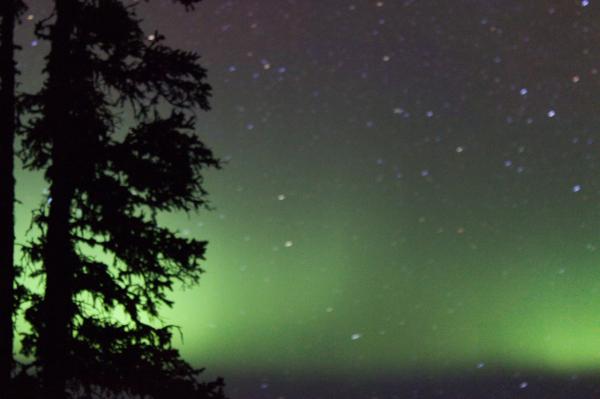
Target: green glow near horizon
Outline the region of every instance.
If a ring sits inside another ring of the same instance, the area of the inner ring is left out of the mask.
[[[414,224],[415,214],[392,215],[413,225],[414,234],[401,241],[389,240],[391,230],[384,228],[376,232],[364,220],[382,218],[382,213],[358,214],[343,206],[305,211],[306,216],[295,220],[284,202],[294,200],[295,193],[280,202],[274,194],[269,204],[241,203],[223,196],[215,182],[210,196],[219,209],[194,216],[176,215],[163,218],[168,225],[209,240],[205,273],[198,287],[174,293],[175,309],[165,311],[165,320],[183,327],[184,341],[176,333],[174,341],[186,358],[213,371],[246,368],[275,372],[283,369],[300,374],[361,374],[365,376],[384,373],[437,372],[460,369],[474,369],[478,363],[486,363],[486,370],[510,366],[568,373],[600,369],[600,268],[593,253],[574,256],[572,249],[559,247],[560,232],[532,234],[530,247],[511,253],[509,244],[483,243],[475,250],[460,242],[460,236],[422,240],[422,222]],[[42,181],[32,174],[18,174],[27,184],[19,184],[18,236],[21,241],[31,208],[41,197]],[[292,218],[291,223],[276,223],[277,218]],[[364,239],[372,235],[384,245]],[[515,222],[515,231],[528,224]]]

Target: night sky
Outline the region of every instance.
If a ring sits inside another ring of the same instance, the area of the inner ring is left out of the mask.
[[[473,398],[537,397],[554,383],[564,391],[561,397],[592,397],[600,382],[589,376],[600,369],[600,1],[435,0],[206,0],[191,14],[167,1],[151,1],[140,9],[148,35],[158,29],[171,45],[200,52],[214,90],[213,109],[199,118],[198,134],[227,164],[206,176],[213,212],[162,216],[164,223],[186,235],[209,240],[205,275],[198,287],[175,292],[176,307],[165,312],[167,322],[183,326],[183,342],[176,333],[174,343],[194,365],[207,367],[206,376],[224,375],[231,399],[394,398]],[[19,33],[22,90],[34,90],[42,82],[40,71],[47,44],[33,41],[32,24],[49,13],[48,0],[34,0]],[[47,186],[39,174],[18,171],[18,240],[24,242],[31,209],[43,200]]]

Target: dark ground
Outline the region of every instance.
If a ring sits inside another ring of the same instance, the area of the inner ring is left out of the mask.
[[[575,374],[562,377],[547,375],[519,373],[508,373],[503,375],[473,375],[458,377],[433,377],[407,378],[402,376],[385,378],[379,380],[360,382],[354,382],[349,379],[298,380],[291,377],[283,377],[275,379],[258,378],[252,380],[232,377],[228,378],[229,386],[226,391],[231,399],[434,399],[585,399],[600,398],[600,375],[584,376]]]

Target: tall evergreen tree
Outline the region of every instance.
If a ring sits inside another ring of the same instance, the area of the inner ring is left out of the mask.
[[[75,27],[77,0],[55,0],[55,21],[50,32],[50,43],[51,47],[46,66],[47,80],[41,95],[40,107],[43,115],[27,133],[27,139],[37,136],[36,143],[45,147],[43,152],[47,159],[32,159],[33,166],[50,163],[45,174],[50,184],[50,201],[43,248],[43,263],[45,275],[45,288],[41,322],[33,325],[39,330],[40,341],[36,353],[42,368],[42,379],[45,397],[56,399],[65,398],[65,382],[68,377],[64,359],[71,333],[72,317],[75,312],[71,294],[73,287],[75,260],[70,234],[69,222],[76,175],[74,171],[78,169],[77,144],[73,145],[75,141],[81,141],[83,135],[77,131],[76,122],[77,86],[75,80],[77,67],[71,54],[71,40]],[[24,150],[30,151],[26,144]]]
[[[31,168],[47,169],[46,178],[50,184],[49,204],[40,211],[35,220],[44,234],[27,248],[30,259],[44,264],[45,284],[44,296],[32,296],[33,305],[26,314],[35,331],[24,342],[26,353],[38,355],[46,398],[65,398],[69,380],[82,389],[145,395],[160,398],[173,397],[223,398],[222,379],[203,385],[196,380],[199,372],[183,361],[171,344],[172,327],[159,324],[161,306],[171,306],[168,293],[177,282],[192,284],[199,279],[206,242],[182,237],[158,224],[157,213],[172,211],[194,211],[206,206],[201,172],[207,167],[219,167],[219,162],[194,133],[194,110],[208,108],[209,87],[205,82],[206,72],[198,63],[199,55],[166,47],[159,34],[149,43],[140,28],[134,7],[117,0],[57,0],[53,25],[39,24],[38,34],[52,43],[46,70],[48,78],[41,92],[28,98],[26,103],[39,112],[27,128],[23,155]],[[117,111],[128,104],[137,124],[120,141],[116,136],[125,127],[118,122]],[[199,0],[179,0],[187,8]],[[120,312],[125,316],[118,320],[114,312]]]
[[[6,391],[9,385],[14,362],[13,357],[13,338],[14,334],[13,315],[15,307],[14,300],[15,267],[14,262],[14,229],[15,217],[14,213],[15,191],[14,164],[14,145],[16,122],[16,70],[14,58],[15,49],[14,32],[17,18],[24,9],[24,4],[18,0],[5,0],[0,3],[0,151],[0,321],[0,391]]]

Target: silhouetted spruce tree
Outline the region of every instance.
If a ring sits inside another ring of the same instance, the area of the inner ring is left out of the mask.
[[[14,59],[15,48],[14,37],[15,24],[19,16],[24,10],[24,4],[18,0],[5,0],[0,3],[0,174],[0,392],[7,392],[9,385],[14,363],[13,354],[13,339],[14,333],[13,316],[15,308],[15,282],[16,268],[14,264],[14,228],[15,218],[14,213],[15,191],[14,166],[14,146],[16,123],[16,78],[17,72]]]
[[[75,27],[77,0],[55,0],[55,20],[50,33],[50,49],[45,70],[47,77],[43,90],[37,97],[38,102],[30,101],[29,107],[38,106],[41,115],[26,132],[23,149],[25,154],[32,154],[25,159],[30,167],[47,167],[45,176],[50,184],[50,203],[45,223],[42,241],[35,249],[41,251],[45,277],[45,290],[43,299],[34,296],[34,302],[38,307],[37,318],[31,319],[31,311],[26,312],[40,339],[36,343],[36,354],[42,370],[41,378],[44,386],[44,396],[53,399],[65,398],[65,382],[68,377],[65,358],[68,354],[73,319],[76,309],[72,296],[76,259],[70,229],[71,205],[78,177],[77,172],[82,166],[78,150],[88,136],[78,129],[82,119],[76,109],[78,102],[87,100],[78,96],[82,95],[79,82],[75,81],[77,69],[72,56],[72,37]],[[25,349],[31,354],[30,342],[24,340]]]
[[[47,80],[41,92],[26,98],[25,104],[38,112],[26,130],[23,156],[30,168],[47,170],[45,176],[50,184],[48,204],[41,208],[34,221],[43,233],[26,249],[31,261],[44,264],[45,290],[43,295],[31,295],[32,305],[25,314],[35,330],[24,341],[25,354],[37,354],[46,398],[66,398],[67,388],[116,394],[147,395],[156,398],[223,398],[223,382],[200,383],[197,378],[200,371],[192,368],[171,345],[172,327],[160,323],[160,307],[172,305],[167,296],[176,283],[193,284],[199,280],[206,242],[180,236],[156,223],[158,212],[194,211],[207,206],[201,172],[208,167],[220,167],[219,162],[194,133],[195,109],[207,110],[210,87],[205,82],[206,72],[199,64],[197,54],[167,47],[158,33],[153,41],[146,41],[133,7],[118,0],[57,0],[53,23],[44,21],[38,24],[37,34],[51,43],[46,69]],[[117,138],[124,128],[117,113],[128,105],[136,125],[121,139]],[[189,8],[200,1],[176,0]]]

